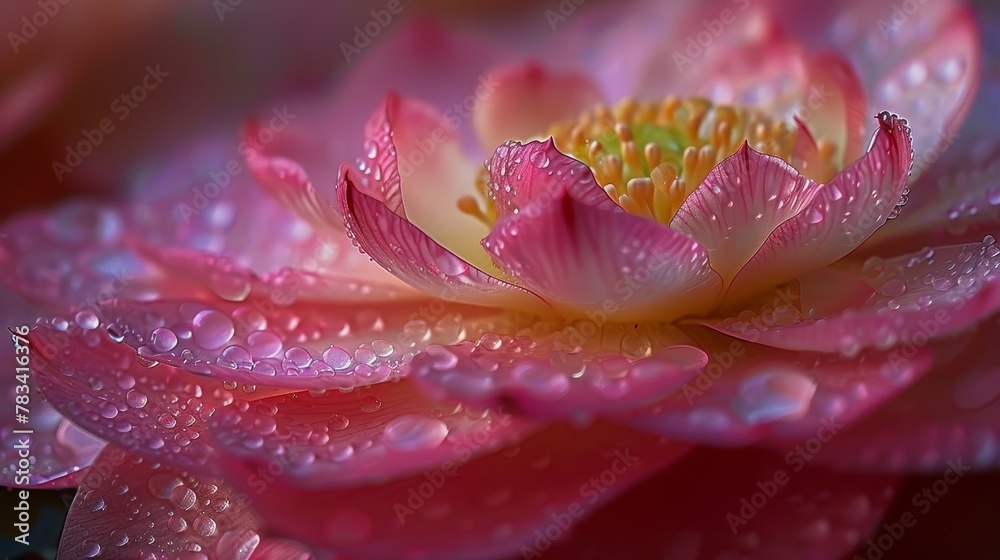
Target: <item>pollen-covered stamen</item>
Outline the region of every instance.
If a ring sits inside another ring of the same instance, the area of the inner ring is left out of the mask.
[[[463,213],[475,218],[491,228],[495,222],[497,217],[496,209],[489,192],[489,173],[485,168],[481,168],[478,173],[475,180],[475,187],[479,198],[470,195],[461,197],[457,202],[458,209]]]
[[[783,120],[773,118],[758,110],[718,105],[701,98],[681,99],[671,96],[657,102],[640,102],[627,98],[611,108],[600,104],[575,120],[556,124],[549,131],[559,149],[590,166],[597,181],[612,199],[628,212],[653,218],[664,223],[669,222],[685,198],[701,184],[712,168],[734,152],[746,141],[753,148],[793,163],[797,129]],[[821,140],[817,142],[822,159],[830,159],[836,150],[829,141]]]

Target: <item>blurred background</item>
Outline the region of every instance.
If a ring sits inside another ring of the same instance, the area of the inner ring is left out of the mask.
[[[29,209],[45,208],[71,195],[110,199],[127,187],[124,180],[143,162],[191,138],[229,128],[235,143],[243,117],[282,98],[325,91],[349,70],[340,43],[353,41],[355,25],[366,20],[369,10],[384,7],[385,0],[326,1],[302,0],[291,11],[275,2],[253,4],[239,0],[193,1],[107,0],[85,4],[82,0],[4,0],[0,5],[0,28],[9,44],[0,48],[0,184],[4,196],[0,220]],[[914,531],[884,556],[884,560],[935,558],[981,560],[1000,558],[1000,518],[995,510],[1000,501],[1000,476],[979,475],[962,482]],[[527,39],[550,29],[543,12],[559,2],[520,0],[465,2],[458,0],[405,1],[404,18],[439,18],[487,34],[515,28]],[[18,556],[24,548],[4,543],[0,553],[8,558],[52,558],[73,491],[32,492],[34,519],[31,554]],[[67,146],[81,138],[82,131],[96,129],[103,118],[130,111],[129,119],[114,119],[115,129],[103,136],[94,151],[69,172],[58,173],[52,163],[67,160]],[[151,90],[141,104],[127,108],[119,100],[157,65],[171,76]],[[933,479],[912,478],[900,492],[904,501]],[[6,504],[1,540],[8,540],[11,531]],[[588,0],[580,9],[596,9],[605,0]],[[995,9],[993,0],[980,2],[978,9]],[[4,503],[12,496],[3,488],[0,493]],[[888,520],[899,515],[890,510]]]

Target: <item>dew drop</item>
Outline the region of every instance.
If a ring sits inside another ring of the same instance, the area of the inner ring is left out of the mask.
[[[198,313],[192,321],[194,341],[204,349],[213,350],[220,348],[232,339],[235,330],[232,320],[224,314],[214,310],[205,310]]]
[[[176,347],[178,340],[174,332],[169,329],[161,327],[153,330],[150,336],[150,344],[156,352],[164,353],[169,351]]]
[[[382,404],[380,400],[373,396],[370,395],[363,398],[360,404],[361,410],[366,413],[372,413],[376,412],[380,409]]]
[[[448,435],[448,427],[441,420],[415,415],[404,415],[391,421],[384,427],[383,442],[387,447],[409,451],[423,449],[430,449],[438,447]]]

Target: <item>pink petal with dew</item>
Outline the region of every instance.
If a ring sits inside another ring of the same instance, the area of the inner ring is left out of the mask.
[[[355,167],[358,187],[464,260],[484,270],[492,268],[478,241],[489,232],[484,223],[459,209],[459,201],[475,193],[477,167],[463,152],[458,135],[460,125],[451,109],[442,114],[432,107],[419,101],[390,94],[369,120],[365,128],[364,154]]]
[[[42,326],[32,331],[32,344],[38,348],[35,365],[37,382],[46,400],[60,412],[86,430],[116,445],[155,461],[162,460],[183,469],[219,474],[218,465],[214,464],[215,447],[207,435],[207,426],[216,410],[232,403],[234,396],[219,383],[202,380],[164,366],[153,370],[145,368],[136,360],[135,354],[94,331],[68,333]]]
[[[580,420],[613,411],[625,410],[648,403],[677,390],[696,375],[707,363],[707,355],[697,347],[681,344],[666,345],[655,350],[647,346],[651,356],[625,356],[621,352],[576,350],[555,341],[539,343],[518,338],[493,335],[481,338],[477,343],[465,342],[449,347],[431,347],[414,357],[410,370],[417,383],[433,396],[491,405],[510,404],[534,417]],[[568,327],[568,333],[574,333],[576,327]],[[609,327],[608,338],[613,338]]]
[[[939,473],[953,464],[960,464],[975,470],[992,470],[1000,464],[1000,370],[992,354],[1000,328],[995,316],[971,334],[959,334],[931,345],[936,358],[934,370],[925,378],[874,413],[861,423],[844,432],[830,443],[830,451],[819,458],[822,463],[835,467],[880,472],[914,472]],[[914,336],[897,350],[904,355],[911,354],[920,341]],[[933,323],[924,323],[926,328],[933,329]]]
[[[284,307],[296,302],[327,303],[372,303],[421,300],[427,296],[392,278],[389,283],[316,272],[311,264],[306,269],[284,268],[260,275],[250,269],[237,265],[227,258],[178,248],[166,248],[135,244],[136,251],[170,278],[183,278],[191,284],[184,287],[187,291],[161,292],[160,297],[202,297],[209,300],[213,294],[224,301],[239,302],[247,300],[251,295],[260,296],[268,294],[274,299],[279,299]]]
[[[933,338],[962,330],[988,317],[1000,307],[1000,293],[996,270],[1000,265],[1000,248],[991,236],[982,243],[941,247],[885,260],[873,256],[862,266],[853,265],[848,272],[870,285],[875,293],[862,305],[851,305],[845,301],[839,310],[823,314],[807,309],[793,309],[777,320],[757,316],[701,321],[706,325],[726,334],[773,347],[804,351],[835,352],[852,355],[865,348],[887,349],[909,340]],[[820,281],[824,275],[818,272],[809,276],[810,281]]]
[[[794,217],[807,207],[821,187],[802,176],[781,159],[756,152],[745,143],[736,153],[723,161],[712,170],[700,186],[685,199],[670,225],[674,229],[688,235],[706,248],[709,254],[712,268],[720,274],[728,287],[742,267],[752,258],[775,228]]]
[[[217,415],[213,433],[227,462],[227,472],[245,471],[247,480],[258,492],[274,476],[287,485],[318,490],[376,484],[413,475],[447,461],[463,462],[521,440],[540,428],[538,422],[502,411],[499,407],[480,407],[464,406],[456,401],[435,402],[423,395],[410,380],[383,383],[345,393],[333,391],[288,394],[259,400],[247,410],[225,409]],[[277,475],[273,473],[276,461],[281,467]]]
[[[143,359],[172,365],[196,374],[210,376],[218,380],[297,389],[352,388],[397,378],[411,355],[431,344],[453,344],[467,334],[474,335],[486,328],[508,328],[496,319],[497,311],[445,303],[441,300],[405,301],[372,304],[360,301],[322,305],[306,301],[295,304],[288,296],[297,292],[280,289],[253,295],[238,303],[194,295],[188,299],[144,302],[114,301],[102,307],[98,316],[101,329],[135,350]]]
[[[975,103],[970,110],[970,116],[955,134],[943,138],[916,153],[916,165],[926,171],[913,186],[905,212],[899,218],[877,232],[864,248],[868,253],[884,253],[887,247],[894,251],[918,249],[923,246],[975,241],[1000,229],[1000,146],[995,133],[1000,123],[995,109],[1000,102],[1000,49],[995,38],[988,35],[983,37],[982,81],[976,92]],[[977,15],[981,29],[993,29],[1000,25],[1000,16],[993,11],[980,9]]]
[[[814,436],[818,430],[837,431],[858,422],[913,383],[929,370],[932,362],[930,353],[924,350],[903,356],[896,352],[869,352],[854,358],[832,357],[828,355],[781,351],[726,337],[711,339],[706,348],[710,356],[710,364],[675,393],[653,404],[628,412],[618,417],[634,426],[667,436],[714,445],[735,446],[765,441],[789,442]]]
[[[879,535],[881,521],[899,524],[899,519],[883,519],[894,499],[899,482],[896,477],[835,473],[797,459],[791,463],[761,451],[729,451],[701,448],[650,481],[638,486],[574,528],[572,534],[557,542],[545,556],[555,560],[585,558],[668,558],[672,560],[694,560],[704,558],[739,558],[749,560],[839,560],[846,557],[870,535]]]
[[[376,199],[362,192],[357,185],[362,181],[353,170],[345,169],[339,191],[339,200],[349,232],[363,251],[387,270],[417,289],[443,300],[465,302],[476,305],[530,309],[544,309],[545,303],[529,292],[490,275],[466,262],[437,243],[406,219],[400,216]]]
[[[261,560],[283,558],[311,558],[306,548],[290,541],[263,538],[260,520],[250,507],[246,496],[220,479],[197,478],[126,452],[116,447],[108,447],[95,462],[95,467],[85,478],[71,508],[59,546],[59,556],[77,558],[101,557],[106,558],[223,558],[235,560]]]
[[[514,446],[467,462],[447,461],[425,473],[381,485],[321,491],[296,489],[277,480],[251,496],[268,526],[277,532],[334,552],[372,558],[425,557],[439,559],[483,559],[516,555],[524,547],[531,547],[537,530],[543,531],[564,517],[579,519],[594,512],[599,506],[660,469],[676,461],[690,448],[685,444],[667,441],[606,424],[597,424],[583,431],[558,424]]]
[[[574,118],[604,99],[601,91],[587,76],[577,73],[556,74],[549,71],[540,63],[533,61],[500,68],[493,71],[491,84],[495,84],[495,90],[481,98],[474,114],[474,125],[481,145],[488,151],[510,140],[526,141],[539,137],[554,123]]]
[[[616,322],[649,317],[662,321],[711,308],[719,295],[721,281],[708,265],[708,255],[703,247],[683,234],[647,219],[621,212],[602,191],[586,167],[568,162],[569,158],[551,149],[551,141],[545,151],[535,151],[539,144],[501,148],[491,163],[491,173],[510,175],[513,195],[499,198],[498,206],[506,213],[482,243],[497,265],[509,275],[559,308],[578,316],[589,310],[600,310]],[[507,157],[520,151],[529,157],[507,161]]]
[[[63,416],[48,402],[39,396],[35,359],[38,348],[23,331],[32,325],[40,312],[38,308],[18,298],[5,289],[0,289],[0,304],[3,310],[3,324],[9,326],[11,337],[0,349],[0,360],[10,368],[0,387],[0,395],[7,397],[12,406],[21,405],[5,416],[0,429],[0,484],[9,487],[27,488],[32,487],[59,488],[76,486],[76,475],[84,472],[104,446],[104,441],[82,430]],[[30,449],[32,462],[26,470],[19,465],[25,441]],[[31,433],[15,433],[28,429]],[[25,422],[20,422],[22,411]]]
[[[499,146],[487,164],[489,175],[488,189],[499,219],[515,215],[532,204],[549,204],[565,196],[594,208],[615,213],[622,213],[621,209],[596,182],[588,166],[558,151],[552,139],[542,141],[533,141],[524,143],[509,141]]]
[[[788,220],[776,225],[764,242],[734,278],[726,297],[728,302],[737,302],[756,292],[832,263],[849,254],[883,224],[898,213],[908,191],[906,185],[912,161],[911,136],[905,121],[883,112],[879,117],[881,128],[875,135],[868,153],[825,185],[817,187],[811,199]]]

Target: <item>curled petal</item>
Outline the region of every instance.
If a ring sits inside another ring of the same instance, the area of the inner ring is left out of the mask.
[[[780,159],[757,152],[744,143],[737,153],[725,160],[713,169],[700,186],[685,199],[671,223],[671,227],[686,234],[705,247],[709,253],[712,268],[722,276],[728,286],[739,271],[761,247],[775,228],[791,219],[805,209],[821,187],[802,176]]]
[[[353,170],[345,168],[339,190],[339,199],[349,232],[356,240],[360,248],[387,270],[417,289],[447,301],[464,301],[472,304],[502,307],[538,308],[544,305],[538,298],[526,291],[494,277],[466,262],[437,243],[411,223],[378,200],[362,192],[356,185],[360,181]]]
[[[731,302],[740,301],[750,294],[835,262],[855,249],[889,218],[894,217],[907,192],[906,185],[912,161],[912,143],[909,129],[903,120],[884,113],[880,117],[880,129],[875,135],[868,153],[854,164],[836,176],[830,183],[820,186],[808,185],[813,192],[811,199],[790,218],[776,225],[764,242],[737,274],[726,297]]]
[[[548,204],[565,196],[594,208],[611,212],[622,212],[621,208],[597,184],[590,169],[584,164],[559,152],[551,139],[541,142],[506,142],[498,147],[487,165],[490,175],[489,191],[499,219],[518,213],[532,204]]]

